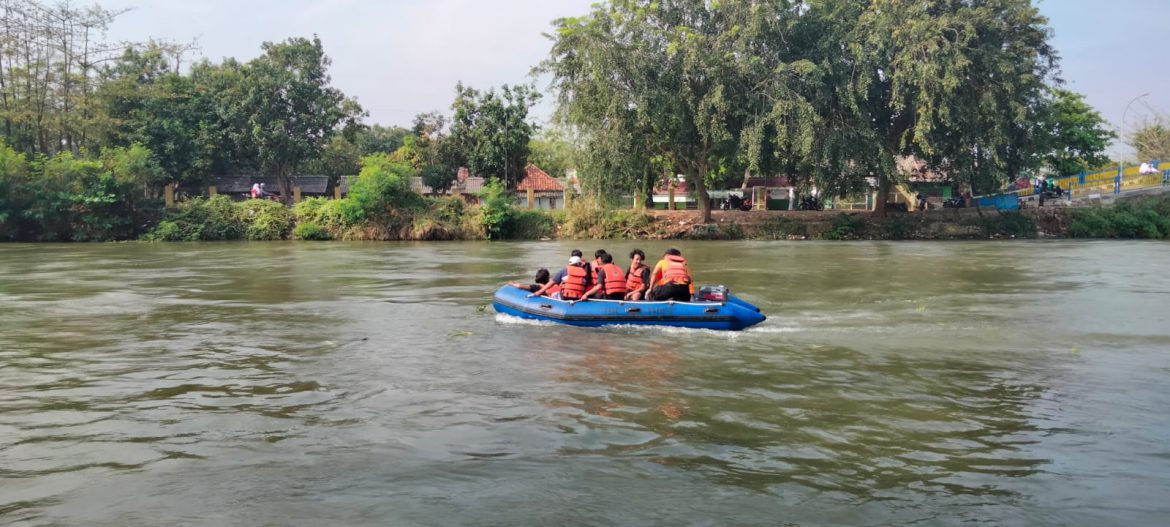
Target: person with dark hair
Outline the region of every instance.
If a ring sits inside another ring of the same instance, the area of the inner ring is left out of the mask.
[[[627,292],[625,296],[625,300],[636,301],[642,300],[647,298],[651,283],[650,278],[650,268],[644,264],[645,258],[645,253],[639,249],[634,249],[630,254],[631,263],[629,268],[626,273]]]
[[[603,249],[597,249],[594,254],[595,258],[591,263],[591,277],[594,284],[596,284],[598,279],[598,272],[602,265],[601,256],[608,253]]]
[[[531,296],[536,296],[547,293],[548,290],[555,286],[560,287],[561,298],[567,300],[576,300],[592,286],[589,264],[582,260],[583,253],[578,249],[573,249],[571,255],[568,266],[561,270],[540,290],[533,292]],[[583,269],[584,275],[583,282],[581,282],[577,268]]]
[[[598,258],[601,262],[600,267],[595,267],[597,279],[591,289],[580,299],[585,300],[594,295],[600,293],[603,298],[610,300],[624,300],[626,292],[626,278],[619,266],[613,264],[612,254],[602,253]]]
[[[694,293],[693,281],[686,261],[681,255],[681,251],[675,248],[671,248],[666,251],[662,260],[657,263],[651,275],[651,281],[653,288],[651,294],[652,300],[660,300],[689,301]]]
[[[535,276],[534,284],[525,284],[518,282],[509,282],[508,285],[534,293],[541,290],[550,280],[550,272],[545,268],[539,268]],[[550,289],[544,293],[548,296],[553,296],[560,288],[554,284]]]

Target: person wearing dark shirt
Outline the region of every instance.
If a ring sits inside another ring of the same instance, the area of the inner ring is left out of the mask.
[[[509,282],[510,286],[529,291],[530,293],[534,293],[542,289],[550,280],[550,273],[546,268],[542,268],[537,271],[534,284],[526,284],[518,282]]]

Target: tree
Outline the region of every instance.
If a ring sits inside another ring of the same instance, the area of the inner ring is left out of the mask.
[[[558,97],[560,118],[579,127],[591,138],[592,165],[626,173],[625,182],[646,181],[650,158],[663,155],[674,169],[682,172],[696,192],[705,223],[710,221],[710,203],[707,187],[748,166],[761,168],[773,160],[780,148],[764,148],[766,135],[770,146],[786,137],[795,140],[794,129],[808,125],[798,118],[809,107],[791,85],[802,69],[787,69],[788,55],[783,32],[801,16],[803,2],[708,2],[697,0],[634,1],[617,0],[596,6],[588,16],[557,20],[551,55],[541,69],[552,74]],[[606,155],[621,155],[622,161],[595,158]],[[606,154],[606,147],[623,146]]]
[[[259,167],[265,173],[276,177],[283,197],[287,200],[291,195],[290,174],[303,162],[318,157],[322,148],[342,126],[354,126],[364,113],[355,101],[346,97],[341,91],[330,86],[327,70],[330,60],[324,53],[320,40],[314,39],[294,38],[282,43],[263,43],[265,54],[248,63],[244,69],[242,109],[246,121],[247,139],[254,150]]]
[[[529,141],[529,162],[538,166],[547,173],[556,177],[563,177],[567,171],[578,167],[582,153],[579,143],[580,139],[573,136],[572,132],[565,127],[551,127],[543,130],[535,137]]]
[[[1044,135],[1048,145],[1047,152],[1044,156],[1045,165],[1059,176],[1065,176],[1098,167],[1109,162],[1109,158],[1104,152],[1116,135],[1106,128],[1106,122],[1097,111],[1085,102],[1081,94],[1061,89],[1052,89],[1042,126],[1037,132]]]
[[[366,156],[377,153],[392,153],[402,146],[405,137],[410,134],[410,130],[398,126],[386,127],[377,124],[358,130],[355,142],[359,146],[362,156]]]
[[[493,88],[484,93],[459,83],[456,87],[456,97],[452,107],[453,111],[450,138],[454,152],[460,152],[471,172],[499,179],[508,188],[512,188],[522,178],[529,151],[528,146],[533,130],[533,126],[526,121],[528,112],[540,96],[533,88],[523,85],[511,87],[504,85],[498,94]]]
[[[965,178],[975,192],[988,189],[1024,164],[1033,152],[1019,148],[1019,136],[1026,134],[1046,91],[1045,82],[1055,67],[1056,55],[1047,42],[1046,20],[1028,0],[1001,0],[993,3],[945,2],[906,2],[899,0],[873,0],[863,8],[851,33],[844,61],[858,70],[842,104],[853,109],[849,125],[872,129],[874,141],[841,152],[844,158],[854,160],[878,178],[879,196],[884,198],[896,176],[893,158],[912,154],[956,179]],[[857,4],[848,0],[832,0],[825,3]],[[884,213],[884,199],[878,200],[878,212]]]
[[[1137,153],[1139,159],[1147,161],[1155,160],[1170,161],[1170,120],[1164,115],[1158,114],[1142,123],[1137,129],[1130,134],[1127,142]]]

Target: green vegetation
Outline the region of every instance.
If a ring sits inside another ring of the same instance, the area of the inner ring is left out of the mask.
[[[1069,236],[1076,238],[1122,238],[1161,239],[1170,238],[1170,197],[1161,197],[1121,202],[1110,208],[1077,209],[1071,212],[1069,228]]]
[[[796,220],[775,219],[757,228],[712,224],[707,188],[737,184],[749,175],[785,176],[803,190],[815,186],[829,198],[868,190],[874,180],[882,196],[904,179],[894,160],[913,155],[931,171],[979,193],[1046,166],[1062,174],[1099,164],[1111,134],[1081,95],[1052,87],[1057,65],[1045,21],[1031,0],[917,3],[898,0],[791,2],[707,2],[612,0],[598,2],[586,16],[556,20],[549,59],[536,68],[550,75],[558,106],[555,126],[538,133],[527,115],[541,95],[529,84],[483,89],[457,84],[450,115],[432,112],[417,114],[410,128],[361,124],[367,112],[333,85],[323,43],[315,37],[261,43],[259,56],[250,60],[199,61],[180,69],[190,48],[163,42],[112,44],[100,40],[121,13],[57,0],[17,0],[5,14],[0,66],[0,241],[368,239],[477,239],[698,237],[715,239],[813,237],[832,239],[912,237],[921,222],[901,216],[871,224],[851,214],[833,218],[825,231]],[[194,199],[214,176],[257,174],[273,177],[287,202],[292,174],[325,174],[334,188],[350,175],[349,196],[342,200],[308,199],[292,208],[270,201],[231,202],[228,198]],[[576,168],[586,196],[564,211],[528,211],[516,207],[508,190],[515,187],[531,158],[556,177]],[[634,195],[646,198],[665,180],[681,173],[702,210],[702,226],[663,223],[644,211],[611,209]],[[1078,236],[1162,237],[1167,231],[1150,209],[1124,206],[1113,212],[1084,212],[1073,223]],[[415,176],[439,195],[454,186],[459,166],[489,180],[477,203],[419,196],[409,184]],[[1027,216],[1002,214],[970,221],[989,236],[1031,236],[1036,226]],[[1129,140],[1146,158],[1165,152],[1165,122],[1143,125]],[[174,182],[184,189],[178,206],[162,211],[163,186]]]
[[[822,233],[821,238],[827,240],[847,240],[860,238],[865,228],[864,220],[859,215],[842,213],[832,217],[829,229]]]

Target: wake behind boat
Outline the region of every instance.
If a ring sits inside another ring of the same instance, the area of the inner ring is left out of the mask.
[[[526,319],[547,321],[576,326],[593,327],[616,325],[637,325],[662,326],[735,331],[744,329],[764,321],[766,317],[754,305],[730,295],[724,296],[722,300],[701,300],[688,302],[668,301],[630,301],[595,299],[573,303],[544,296],[530,297],[528,291],[507,285],[500,288],[493,297],[493,307],[497,312]]]

